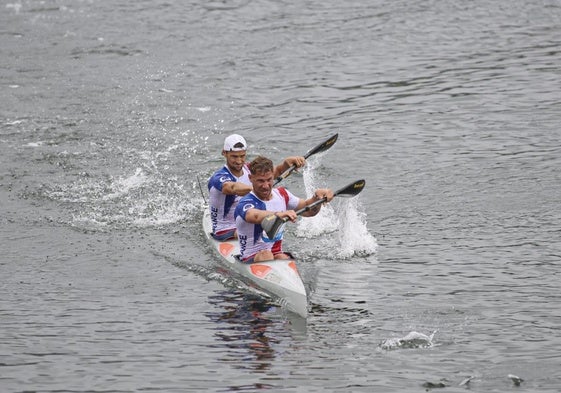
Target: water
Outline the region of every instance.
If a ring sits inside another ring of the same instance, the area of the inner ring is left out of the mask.
[[[305,392],[504,391],[558,391],[561,363],[559,264],[561,257],[561,175],[561,70],[561,7],[558,1],[346,1],[318,1],[108,2],[49,0],[0,3],[0,169],[1,230],[0,385],[3,391],[257,391]],[[356,200],[338,200],[319,218],[292,226],[286,235],[311,296],[310,316],[304,321],[252,294],[219,267],[199,226],[203,201],[198,182],[223,163],[218,147],[230,132],[242,133],[250,144],[250,155],[265,154],[277,161],[288,154],[301,154],[337,131],[339,142],[322,156],[311,159],[307,170],[286,180],[286,186],[302,195],[315,186],[340,187],[355,179],[366,178],[367,186]]]

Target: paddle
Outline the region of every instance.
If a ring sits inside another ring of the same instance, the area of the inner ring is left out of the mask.
[[[281,230],[283,226],[288,220],[288,218],[281,218],[273,214],[266,217],[262,220],[261,225],[268,239],[275,239]],[[349,197],[355,196],[361,192],[365,185],[365,180],[358,180],[338,190],[334,194],[334,196]],[[300,209],[295,212],[298,215],[300,215],[314,208],[314,207],[327,201],[325,197],[317,201]]]
[[[335,134],[320,144],[308,151],[304,156],[305,159],[309,158],[312,155],[328,150],[337,140],[339,134]],[[280,182],[287,177],[297,168],[293,165],[276,178],[273,187],[277,185]]]

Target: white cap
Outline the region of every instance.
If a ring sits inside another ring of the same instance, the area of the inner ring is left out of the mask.
[[[247,150],[247,145],[245,139],[241,136],[237,134],[233,134],[225,138],[224,145],[224,151],[243,151]]]

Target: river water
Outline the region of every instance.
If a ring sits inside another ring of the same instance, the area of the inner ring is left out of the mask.
[[[561,375],[561,290],[559,284],[561,253],[561,3],[555,0],[468,1],[275,1],[265,0],[181,1],[10,0],[0,3],[0,391],[9,392],[260,391],[288,392],[559,391]],[[304,321],[252,293],[223,270],[206,242],[200,224],[205,198],[198,185],[224,162],[219,150],[224,137],[233,132],[244,134],[250,145],[249,157],[262,153],[278,161],[288,154],[301,154],[337,132],[340,140],[326,153],[311,157],[305,170],[286,179],[284,185],[302,196],[317,186],[337,188],[362,177],[367,188],[355,199],[337,199],[316,218],[301,221],[287,229],[286,244],[299,258],[299,266],[310,295],[310,316]]]

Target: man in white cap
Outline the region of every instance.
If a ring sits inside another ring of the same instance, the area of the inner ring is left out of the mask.
[[[246,160],[247,143],[243,137],[237,134],[232,134],[225,138],[222,154],[226,159],[226,164],[212,175],[208,181],[209,197],[209,204],[212,226],[212,236],[217,240],[223,241],[237,237],[234,215],[234,211],[240,197],[252,191],[252,187],[249,177],[249,171]],[[301,156],[292,156],[284,159],[282,163],[273,168],[275,179],[293,165],[300,169],[305,163],[305,158]]]

